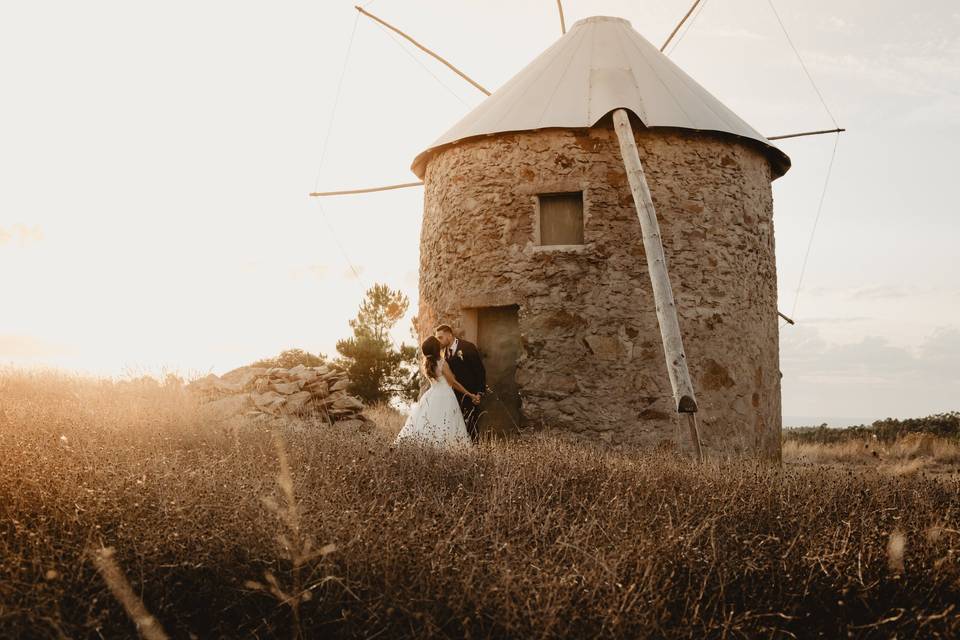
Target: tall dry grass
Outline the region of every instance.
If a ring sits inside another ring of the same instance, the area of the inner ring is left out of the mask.
[[[123,385],[58,375],[6,372],[0,376],[0,637],[132,637],[138,632],[129,616],[151,616],[170,637],[621,637],[726,637],[955,636],[960,630],[960,482],[803,466],[776,468],[745,463],[698,467],[681,458],[637,452],[613,452],[535,437],[456,454],[391,447],[389,432],[353,433],[329,427],[276,433],[247,424],[207,426],[179,385],[142,382]],[[114,598],[87,549],[108,548],[144,610]]]
[[[391,442],[399,433],[403,427],[406,415],[397,409],[386,404],[378,404],[369,408],[365,411],[365,415],[371,419],[376,425],[376,429],[381,436]]]
[[[785,440],[783,444],[783,460],[789,462],[837,463],[847,464],[892,466],[909,466],[916,469],[943,467],[955,468],[960,467],[960,442],[955,439],[932,436],[927,434],[908,434],[887,442],[872,438],[855,438],[834,442],[805,442],[792,439]]]

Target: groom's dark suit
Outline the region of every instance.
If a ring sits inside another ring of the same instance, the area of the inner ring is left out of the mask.
[[[476,394],[483,393],[486,387],[486,374],[479,351],[475,345],[462,339],[458,340],[443,350],[443,356],[456,379],[465,388],[472,393]],[[475,442],[478,438],[477,424],[480,412],[479,406],[473,404],[472,400],[459,392],[455,392],[463,414],[469,434]]]

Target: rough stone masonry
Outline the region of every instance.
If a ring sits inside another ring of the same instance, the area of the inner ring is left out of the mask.
[[[496,135],[465,141],[438,151],[427,164],[421,249],[419,331],[425,336],[439,320],[463,327],[467,309],[518,304],[522,349],[517,373],[524,423],[573,437],[647,446],[687,446],[672,401],[639,225],[614,131],[606,125],[584,130],[556,129]],[[659,220],[685,348],[698,398],[702,441],[706,453],[779,459],[781,426],[776,283],[770,165],[755,143],[720,134],[640,129],[635,134]],[[574,247],[536,246],[537,194],[583,191],[584,245]]]
[[[193,381],[186,387],[201,401],[201,415],[210,421],[217,422],[241,417],[266,424],[283,425],[302,423],[306,420],[316,423],[338,423],[342,426],[363,427],[368,421],[362,414],[364,403],[347,393],[351,383],[345,371],[332,363],[310,368],[301,364],[291,368],[246,366],[235,369],[219,377],[213,374]]]

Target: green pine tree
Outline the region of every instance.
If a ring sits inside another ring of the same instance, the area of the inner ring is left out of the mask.
[[[368,404],[384,402],[394,397],[408,398],[412,393],[415,397],[414,385],[411,381],[416,371],[416,348],[403,344],[396,348],[389,336],[390,331],[409,309],[409,299],[402,292],[391,290],[387,285],[377,284],[367,291],[356,318],[349,322],[354,336],[339,341],[335,347],[341,356],[339,362],[347,371],[352,384],[350,392]]]

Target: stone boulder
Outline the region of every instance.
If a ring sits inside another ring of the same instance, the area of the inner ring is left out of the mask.
[[[208,420],[220,421],[240,416],[274,424],[279,421],[295,419],[301,424],[334,423],[353,424],[366,423],[367,419],[361,415],[365,408],[363,402],[349,394],[350,381],[344,371],[332,363],[314,367],[301,365],[288,369],[277,367],[241,367],[218,377],[213,374],[192,381],[187,387],[201,402],[201,415]]]

